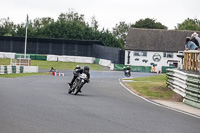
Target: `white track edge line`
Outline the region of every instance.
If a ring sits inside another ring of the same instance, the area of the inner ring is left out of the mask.
[[[120,80],[119,78],[119,82],[122,87],[123,87],[132,94],[150,103],[158,106],[166,108],[171,110],[185,114],[196,118],[200,119],[200,116],[194,115],[190,113],[187,113],[187,112],[172,108],[164,105],[153,102],[145,98],[138,95],[129,89],[125,86],[123,84]]]

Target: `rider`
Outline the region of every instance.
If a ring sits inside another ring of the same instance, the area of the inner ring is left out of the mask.
[[[83,68],[85,69],[81,69],[77,64],[77,66],[74,70],[74,74],[73,72],[74,75],[72,81],[69,83],[68,83],[70,87],[71,88],[75,80],[78,76],[80,74],[85,73],[87,76],[87,81],[85,82],[89,83],[90,79],[89,81],[90,77],[89,68],[90,67],[86,66]],[[76,68],[77,68],[77,69],[76,70]]]
[[[124,73],[126,71],[126,67],[124,65],[123,69]]]
[[[56,68],[55,70],[52,66],[50,70],[48,71],[50,72],[56,72]]]
[[[125,65],[123,68],[124,73],[127,69],[128,70],[130,71],[130,67],[128,65],[126,69]]]

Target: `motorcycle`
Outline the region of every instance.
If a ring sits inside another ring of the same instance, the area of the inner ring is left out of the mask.
[[[126,77],[130,77],[131,75],[130,70],[125,70],[124,73]]]
[[[71,88],[69,88],[68,93],[71,94],[71,93],[75,95],[77,95],[78,94],[85,83],[86,81],[87,83],[88,78],[87,80],[87,75],[84,73],[80,74],[79,75],[74,82]]]

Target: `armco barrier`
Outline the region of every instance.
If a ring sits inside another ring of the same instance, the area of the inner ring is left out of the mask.
[[[112,63],[111,60],[101,59],[100,58],[99,65],[106,66],[111,66]]]
[[[58,55],[47,55],[47,61],[58,61]]]
[[[172,69],[168,69],[166,70],[167,80],[167,86],[177,93],[184,97],[184,98],[183,102],[187,104],[195,107],[200,109],[200,75],[188,74],[184,72],[178,70]]]
[[[90,64],[94,63],[95,58],[91,57],[87,57],[75,56],[58,56],[57,59],[57,61],[67,62],[71,62],[84,63],[90,63]]]
[[[15,54],[17,53],[4,52],[0,52],[0,58],[7,58],[14,59],[15,58]]]
[[[0,68],[0,74],[4,74],[19,73],[27,73],[38,72],[38,66],[12,66],[8,65],[10,66],[5,66],[1,65]]]

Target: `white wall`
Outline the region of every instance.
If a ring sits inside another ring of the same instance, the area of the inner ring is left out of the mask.
[[[128,50],[126,50],[125,53],[125,65],[140,66],[152,66],[151,63],[157,64],[156,69],[156,71],[160,71],[162,70],[162,66],[170,66],[170,62],[167,63],[168,60],[174,60],[178,61],[179,66],[181,62],[181,58],[178,58],[177,55],[179,53],[173,53],[173,58],[171,58],[163,57],[163,53],[165,52],[152,52],[148,51],[150,52],[147,51],[147,56],[134,56],[134,51],[130,51],[130,64],[127,64],[128,58]],[[157,62],[153,60],[153,56],[156,54],[159,54],[161,57],[160,61]],[[148,60],[147,63],[146,63],[141,60]],[[137,61],[134,59],[138,58],[139,60]]]

